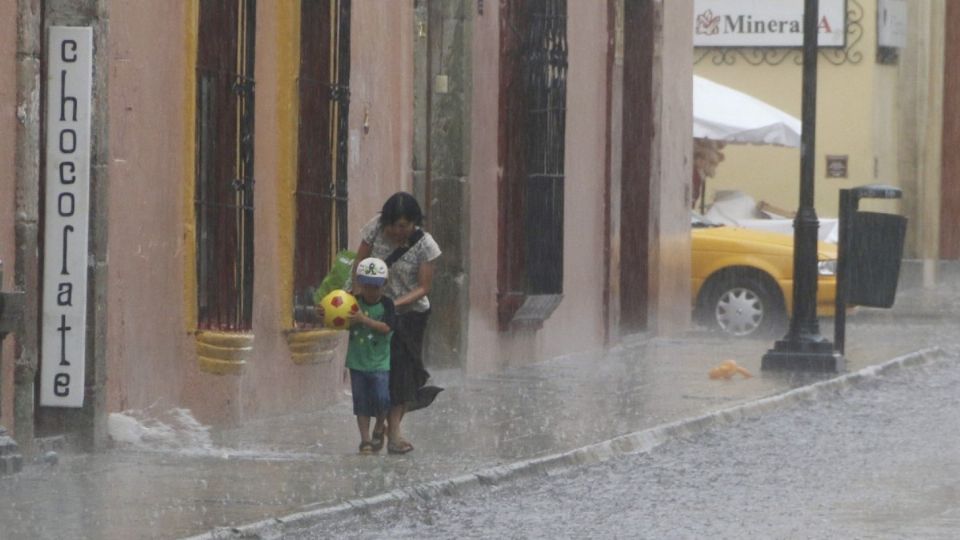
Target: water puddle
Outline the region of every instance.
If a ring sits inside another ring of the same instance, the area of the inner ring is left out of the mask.
[[[316,458],[315,454],[303,452],[289,452],[266,448],[232,448],[215,444],[211,435],[211,427],[203,424],[196,419],[188,408],[173,408],[163,411],[148,408],[144,410],[129,410],[118,413],[111,413],[108,418],[108,432],[117,449],[146,452],[165,453],[194,457],[207,457],[221,459],[270,461],[290,461]]]

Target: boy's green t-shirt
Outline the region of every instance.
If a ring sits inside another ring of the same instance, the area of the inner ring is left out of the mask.
[[[353,324],[349,330],[349,340],[346,363],[346,367],[360,371],[370,372],[375,371],[390,371],[390,344],[396,322],[395,308],[391,299],[383,295],[378,303],[366,304],[361,296],[357,296],[357,300],[360,309],[364,314],[372,319],[386,323],[392,330],[387,333],[380,333],[360,323]]]

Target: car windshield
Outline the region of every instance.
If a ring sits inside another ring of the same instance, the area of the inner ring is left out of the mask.
[[[694,228],[706,228],[721,227],[725,225],[710,220],[704,216],[696,212],[691,211],[691,226]]]

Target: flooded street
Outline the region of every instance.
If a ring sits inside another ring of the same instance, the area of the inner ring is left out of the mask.
[[[272,527],[289,516],[330,512],[346,524],[326,523],[340,535],[350,534],[350,518],[372,498],[401,492],[398,504],[430,500],[426,506],[403,507],[403,518],[363,524],[405,536],[583,536],[597,523],[609,525],[604,536],[740,536],[738,526],[759,536],[792,536],[789,528],[806,522],[793,516],[795,509],[822,521],[822,531],[865,531],[865,536],[931,523],[934,538],[948,525],[956,527],[956,484],[941,483],[957,477],[956,446],[957,399],[950,394],[960,377],[954,369],[911,366],[871,387],[854,389],[837,398],[768,411],[753,420],[710,428],[711,432],[690,438],[690,432],[664,433],[662,446],[652,453],[614,460],[545,484],[534,480],[540,472],[505,482],[487,494],[481,472],[566,453],[780,396],[838,376],[827,373],[761,372],[760,359],[773,341],[756,339],[733,340],[695,328],[680,339],[637,339],[604,353],[571,356],[485,374],[468,375],[456,370],[434,370],[435,383],[446,388],[433,406],[411,415],[407,430],[416,450],[406,455],[357,456],[356,429],[348,397],[316,412],[247,422],[236,428],[213,429],[197,424],[182,410],[131,411],[111,418],[117,447],[94,455],[60,452],[58,465],[30,462],[20,474],[0,477],[0,537],[5,539],[129,538],[238,537],[235,527],[266,539],[301,529],[300,521],[275,534]],[[851,374],[933,346],[955,351],[960,290],[943,287],[936,291],[904,290],[893,310],[863,310],[848,319],[847,369]],[[480,492],[422,498],[421,486],[466,477]],[[710,380],[709,371],[731,358],[755,376]],[[467,528],[443,529],[444,515]],[[496,505],[514,495],[518,500],[507,510]],[[946,439],[934,445],[924,429]],[[457,519],[455,513],[475,508],[469,518]],[[833,325],[826,319],[820,331],[829,336]],[[551,519],[570,529],[550,528]],[[322,527],[314,536],[334,535]],[[441,529],[423,529],[435,520]]]
[[[485,489],[465,497],[413,501],[375,515],[317,527],[297,538],[424,538],[553,538],[598,537],[674,538],[954,538],[960,526],[960,398],[960,363],[955,353],[944,360],[926,365],[908,367],[854,384],[831,397],[799,403],[729,427],[671,441],[651,451],[560,474]]]

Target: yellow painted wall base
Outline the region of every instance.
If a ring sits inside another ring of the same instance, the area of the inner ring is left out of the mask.
[[[296,331],[290,331],[285,334],[293,362],[299,365],[326,363],[333,361],[338,346],[346,336],[346,332],[327,329]]]
[[[200,370],[207,373],[223,375],[236,375],[242,373],[243,368],[252,355],[254,338],[254,334],[248,334],[204,331],[196,333],[196,348]]]

